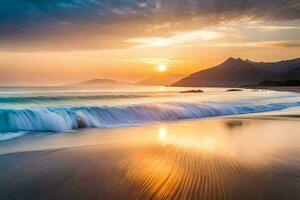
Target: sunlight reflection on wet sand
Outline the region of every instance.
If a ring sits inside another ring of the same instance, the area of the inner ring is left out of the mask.
[[[227,118],[223,119],[197,120],[138,127],[89,131],[83,134],[56,136],[51,136],[47,139],[36,140],[34,144],[47,146],[56,145],[60,143],[71,146],[78,146],[83,143],[84,146],[64,149],[56,151],[46,151],[0,155],[0,184],[6,185],[0,189],[0,197],[18,197],[22,195],[29,198],[60,199],[74,196],[79,199],[91,198],[96,199],[220,199],[299,199],[300,173],[300,129],[298,120],[283,120],[277,121],[271,120]],[[23,144],[22,148],[28,148],[33,144]],[[49,190],[48,186],[60,183]],[[39,182],[47,176],[47,182],[43,181]]]

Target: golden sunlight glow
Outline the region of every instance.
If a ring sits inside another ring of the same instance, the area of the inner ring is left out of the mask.
[[[226,144],[224,147],[224,141],[222,141],[226,139],[217,134],[193,134],[185,135],[187,134],[182,134],[181,129],[179,132],[175,131],[172,131],[172,134],[169,134],[168,128],[164,127],[159,127],[157,130],[157,139],[160,143],[165,144],[169,144],[182,148],[189,148],[196,149],[204,153],[205,152],[223,153],[223,151],[227,153],[229,152],[224,149],[228,149],[227,148]]]
[[[194,44],[195,42],[199,42],[203,43],[204,41],[208,41],[221,38],[223,37],[223,34],[219,32],[214,31],[196,30],[198,31],[184,32],[176,33],[173,35],[169,37],[158,37],[138,38],[133,38],[126,41],[132,43],[136,43],[138,47],[161,47],[175,45],[185,45]]]
[[[165,72],[167,70],[167,66],[163,64],[161,64],[157,66],[157,70],[160,72]]]
[[[167,134],[167,129],[163,127],[160,127],[158,130],[158,137],[159,141],[164,142],[166,141],[168,133]]]
[[[166,87],[164,86],[160,86],[158,89],[158,91],[163,92],[161,91],[166,91]]]

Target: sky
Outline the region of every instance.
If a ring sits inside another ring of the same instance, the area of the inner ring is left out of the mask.
[[[82,81],[97,78],[106,78],[129,82],[135,82],[160,73],[156,68],[159,64],[167,66],[167,73],[178,74],[188,74],[217,65],[230,57],[239,57],[256,61],[266,61],[270,62],[300,57],[300,0],[147,0],[0,0],[0,85],[56,85]]]

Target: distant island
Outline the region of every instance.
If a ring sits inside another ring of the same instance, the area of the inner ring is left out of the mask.
[[[67,85],[72,86],[90,86],[109,85],[146,85],[161,86],[165,86],[170,85],[176,81],[179,80],[185,76],[183,75],[179,75],[167,73],[160,73],[155,75],[141,81],[139,81],[135,83],[131,83],[121,82],[111,79],[93,79],[77,83],[69,84]]]
[[[191,87],[234,87],[255,86],[267,83],[264,81],[269,81],[269,85],[273,82],[278,82],[273,84],[285,85],[286,84],[291,84],[291,79],[294,85],[296,81],[300,80],[300,58],[289,60],[277,62],[256,62],[248,60],[244,60],[240,58],[229,58],[221,64],[211,68],[194,73],[172,84],[172,86]]]
[[[127,83],[120,82],[110,79],[91,79],[93,80],[89,80],[78,83],[73,84],[69,84],[69,85],[78,86],[91,86],[95,85],[93,86],[102,85],[120,85],[129,84]]]

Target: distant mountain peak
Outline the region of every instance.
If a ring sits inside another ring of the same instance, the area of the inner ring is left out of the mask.
[[[105,83],[106,85],[106,83],[111,84],[111,83],[113,84],[118,83],[117,81],[109,79],[90,79],[92,80],[88,80],[81,83],[82,84],[96,84],[101,83],[101,84]]]
[[[228,61],[235,60],[235,58],[231,57],[230,57],[226,60]]]
[[[225,61],[223,64],[225,64],[230,63],[228,64],[239,62],[246,62],[244,60],[240,58],[236,58],[236,59],[232,57],[230,57],[226,60]]]
[[[192,74],[178,81],[173,84],[175,86],[191,86],[195,87],[200,86],[227,87],[238,87],[246,85],[255,85],[262,81],[267,80],[289,79],[292,78],[300,80],[300,58],[284,61],[270,63],[260,62],[255,62],[247,59],[245,60],[238,58],[229,57],[228,59],[221,64],[214,67],[199,71]]]
[[[225,61],[224,63],[230,62],[234,62],[236,59],[232,57],[230,57],[226,60]]]
[[[79,83],[73,84],[70,85],[111,85],[124,84],[126,83],[119,82],[115,80],[109,79],[93,79],[85,81]]]

